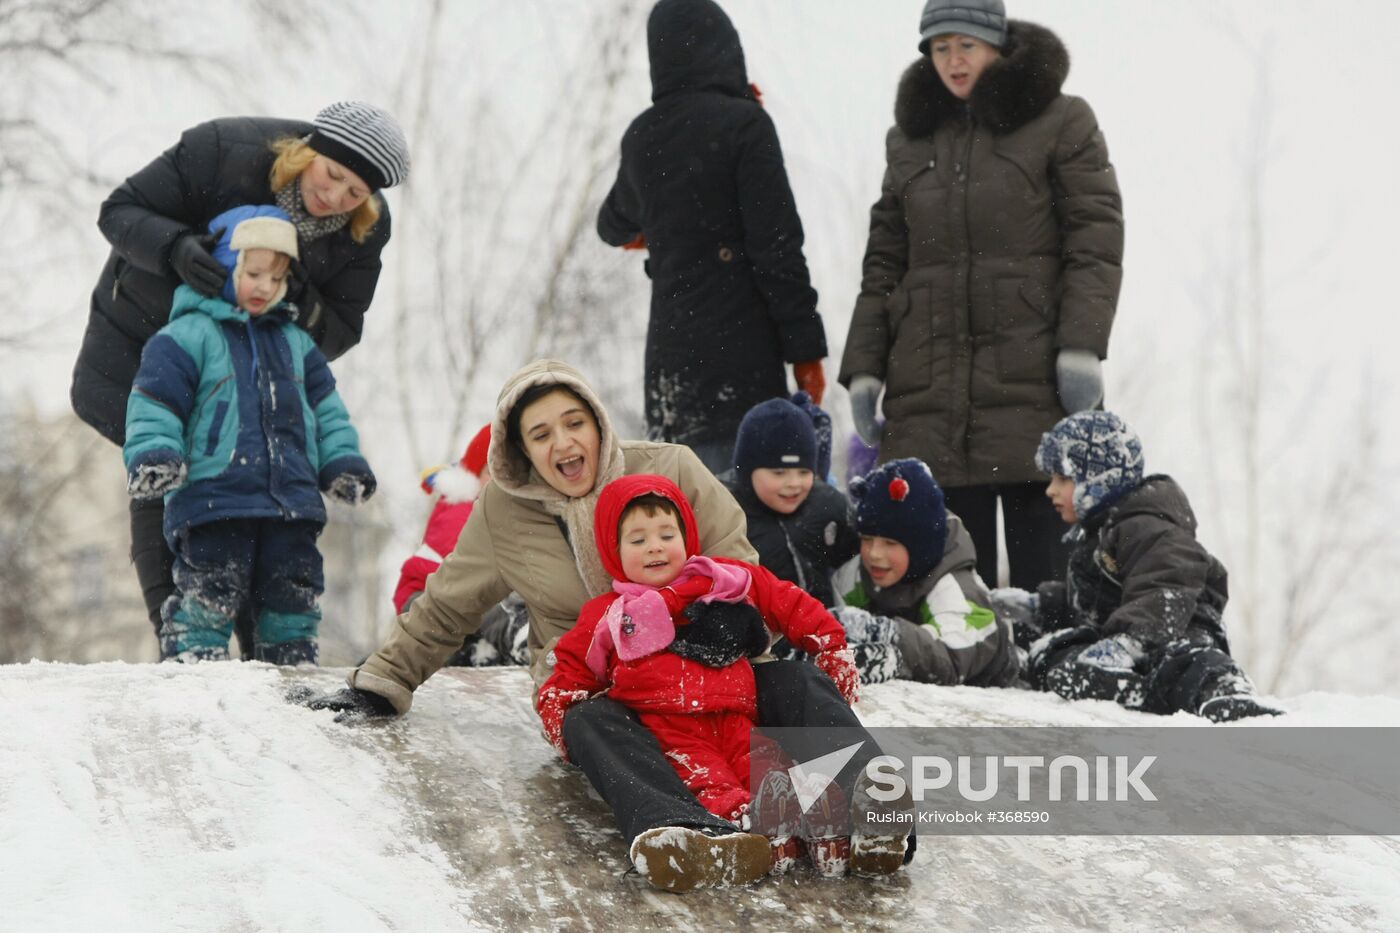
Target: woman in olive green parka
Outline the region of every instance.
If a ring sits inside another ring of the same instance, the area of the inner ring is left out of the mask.
[[[930,0],[924,11],[922,57],[906,70],[898,88],[895,126],[887,133],[887,165],[880,198],[873,206],[861,288],[845,348],[840,379],[849,388],[857,428],[869,443],[879,440],[882,461],[905,457],[924,459],[945,491],[949,508],[963,518],[977,546],[980,575],[997,582],[996,508],[999,497],[1005,517],[1011,584],[1028,588],[1064,573],[1057,518],[1046,503],[1031,455],[1040,435],[1070,411],[1096,407],[1102,400],[1101,360],[1105,358],[1121,280],[1123,220],[1117,182],[1102,133],[1088,104],[1059,90],[1068,72],[1068,53],[1053,32],[1031,23],[1005,20],[999,0],[980,3]],[[883,387],[885,424],[878,428],[874,408]]]

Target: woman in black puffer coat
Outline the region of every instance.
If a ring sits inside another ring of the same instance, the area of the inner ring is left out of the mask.
[[[298,320],[332,361],[358,343],[381,269],[380,253],[390,237],[389,209],[377,190],[402,182],[410,166],[403,132],[391,115],[364,103],[341,102],[322,110],[313,122],[246,117],[212,120],[185,131],[177,144],[121,184],[102,205],[97,226],[113,247],[92,295],[89,319],[69,392],[75,413],[116,445],[124,442],[127,401],[146,341],[168,321],[174,289],[183,282],[205,294],[216,294],[226,273],[210,255],[203,235],[210,220],[233,206],[277,203],[293,218],[298,230],[300,261],[293,266],[286,299],[298,307]],[[152,622],[159,630],[161,605],[173,591],[170,554],[162,534],[163,500],[132,501],[132,554]]]

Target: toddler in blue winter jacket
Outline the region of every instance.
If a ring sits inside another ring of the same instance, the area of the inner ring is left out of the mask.
[[[286,214],[274,206],[243,206],[226,211],[210,223],[213,256],[231,271],[219,297],[205,297],[185,284],[176,289],[170,320],[146,345],[128,405],[124,453],[130,495],[136,498],[166,496],[164,531],[175,557],[175,592],[162,608],[161,659],[186,661],[228,659],[228,640],[240,611],[248,605],[256,615],[254,658],[276,664],[316,663],[323,572],[316,541],[327,519],[321,491],[352,505],[370,497],[376,484],[326,361],[313,339],[293,322],[296,307],[284,302],[290,265],[298,255],[296,230]]]

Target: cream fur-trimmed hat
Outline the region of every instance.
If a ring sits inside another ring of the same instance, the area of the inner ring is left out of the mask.
[[[230,276],[224,287],[222,298],[237,305],[236,282],[242,271],[246,251],[252,249],[267,249],[287,255],[293,259],[299,258],[297,234],[289,216],[279,208],[271,205],[233,207],[210,221],[209,231],[220,234],[211,254],[230,270]],[[285,299],[287,286],[285,281],[268,306],[273,307]]]

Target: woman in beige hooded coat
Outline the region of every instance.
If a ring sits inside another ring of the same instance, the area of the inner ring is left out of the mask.
[[[499,397],[488,461],[494,481],[486,486],[453,551],[428,581],[424,592],[397,621],[382,648],[350,675],[348,689],[310,701],[311,708],[339,710],[341,721],[407,713],[415,689],[441,667],[492,607],[514,589],[529,606],[531,666],[537,689],[549,675],[554,643],[575,624],[584,602],[612,588],[594,545],[593,518],[598,496],[609,481],[625,474],[657,473],[674,480],[694,506],[703,553],[756,562],[757,556],[745,536],[745,515],[730,494],[684,445],[618,440],[605,409],[579,372],[561,361],[540,360],[525,367],[508,380]],[[765,837],[743,832],[705,810],[677,776],[633,711],[603,695],[592,697],[545,697],[568,706],[563,731],[569,756],[613,809],[635,865],[654,885],[673,890],[751,882],[769,872],[769,845]],[[810,663],[771,661],[755,665],[760,725],[862,728],[830,678]],[[836,748],[805,747],[788,751],[802,761]],[[866,864],[893,870],[886,852],[871,853]],[[872,738],[864,747],[858,765],[880,753]],[[830,729],[809,729],[846,741],[851,733]],[[862,870],[861,851],[852,851],[852,870]]]

